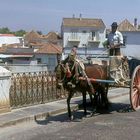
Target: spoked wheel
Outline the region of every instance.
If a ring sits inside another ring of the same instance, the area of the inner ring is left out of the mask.
[[[136,67],[133,73],[131,81],[130,90],[130,99],[131,105],[134,110],[136,110],[140,109],[140,65]]]

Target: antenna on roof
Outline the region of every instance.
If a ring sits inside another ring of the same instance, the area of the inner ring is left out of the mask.
[[[82,16],[81,12],[79,16],[80,20],[82,20]]]
[[[137,28],[137,18],[134,18],[134,27]]]
[[[75,18],[75,14],[73,14],[73,18]]]

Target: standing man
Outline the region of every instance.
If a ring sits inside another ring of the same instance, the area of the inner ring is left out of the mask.
[[[123,37],[121,33],[122,32],[117,31],[117,26],[118,28],[117,22],[113,22],[111,26],[111,31],[108,36],[107,45],[109,49],[109,55],[114,57],[110,57],[109,68],[110,66],[109,75],[110,79],[113,79],[115,81],[115,85],[120,86],[126,86],[129,80],[128,75],[129,71],[128,73],[128,64],[126,60],[122,55],[121,57],[121,54],[120,49],[123,44]]]
[[[114,56],[121,55],[120,48],[123,44],[123,37],[121,32],[117,31],[117,26],[118,28],[117,22],[113,22],[111,26],[111,32],[109,33],[107,42],[109,49],[110,47],[109,54],[111,56],[113,56],[116,55]]]

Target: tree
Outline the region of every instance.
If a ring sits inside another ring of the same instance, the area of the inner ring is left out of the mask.
[[[2,27],[4,28],[0,28],[0,33],[3,34],[7,34],[11,33],[8,27]]]
[[[22,30],[14,31],[16,32],[10,31],[11,30],[7,27],[2,27],[4,28],[0,28],[0,34],[14,34],[16,36],[23,36],[26,32],[27,31],[20,29]]]
[[[26,31],[21,29],[21,30],[16,31],[14,34],[17,36],[22,36],[27,33],[26,32]]]

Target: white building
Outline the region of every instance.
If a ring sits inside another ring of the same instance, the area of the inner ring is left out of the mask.
[[[137,23],[136,18],[134,24],[134,25],[130,23],[126,18],[125,20],[121,22],[118,26],[118,30],[122,32],[120,33],[122,33],[124,38],[125,46],[126,47],[122,48],[122,54],[126,56],[131,56],[136,58],[140,58],[140,31],[137,27]]]
[[[4,47],[4,50],[2,47],[2,50],[0,52],[0,57],[1,63],[2,65],[6,64],[6,68],[7,66],[11,71],[18,72],[37,71],[42,70],[44,69],[53,72],[57,64],[57,59],[62,53],[62,47],[56,44],[50,43],[46,43],[41,45],[39,42],[38,46],[36,43],[34,47],[33,43],[31,48],[8,48]]]
[[[63,39],[63,49],[64,57],[66,57],[70,51],[73,46],[75,46],[79,49],[77,49],[78,55],[84,58],[88,56],[93,56],[95,57],[101,54],[101,53],[104,49],[102,43],[105,39],[106,33],[106,28],[104,22],[103,23],[102,19],[96,19],[82,18],[80,15],[80,18],[74,18],[76,17],[70,18],[63,18],[61,29],[61,31]]]
[[[23,40],[23,38],[21,37],[17,37],[11,34],[0,34],[0,47],[2,47],[4,45],[13,44],[17,44],[15,43],[19,44],[24,42],[22,42]]]

